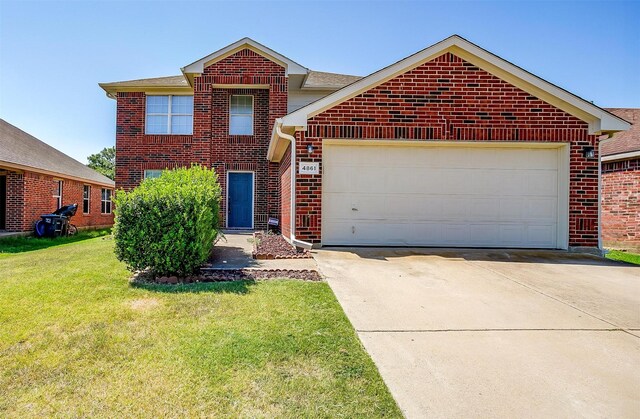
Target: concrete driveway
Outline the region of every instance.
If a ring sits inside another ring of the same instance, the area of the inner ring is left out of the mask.
[[[314,257],[406,417],[640,417],[640,268],[562,252],[533,251],[349,248],[319,250]]]

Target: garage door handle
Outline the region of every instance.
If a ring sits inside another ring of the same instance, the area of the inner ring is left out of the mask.
[[[351,207],[353,208],[350,210],[354,211],[358,211],[358,209],[356,208]]]

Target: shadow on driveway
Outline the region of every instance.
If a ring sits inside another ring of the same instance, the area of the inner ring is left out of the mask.
[[[335,252],[343,252],[353,254],[363,259],[369,259],[387,261],[391,259],[416,256],[428,256],[451,260],[479,261],[496,262],[562,264],[575,265],[634,266],[623,262],[608,259],[594,255],[583,253],[573,253],[560,250],[514,249],[438,248],[392,247],[337,247],[323,247],[323,250],[329,250]]]

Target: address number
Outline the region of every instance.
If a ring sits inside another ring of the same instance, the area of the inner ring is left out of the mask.
[[[319,174],[319,163],[317,162],[300,162],[299,169],[299,173],[302,174]]]

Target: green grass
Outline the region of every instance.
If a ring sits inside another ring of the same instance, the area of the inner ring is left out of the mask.
[[[621,261],[626,262],[631,264],[640,265],[640,254],[615,250],[611,250],[606,254],[606,258],[613,260]]]
[[[73,416],[177,417],[182,416],[245,417],[401,417],[400,413],[369,357],[363,349],[327,284],[286,280],[169,286],[131,286],[127,279],[129,274],[113,255],[113,242],[108,236],[17,254],[3,255],[0,259],[0,417]]]
[[[19,253],[43,249],[51,247],[85,240],[98,237],[105,236],[110,234],[110,229],[102,229],[100,230],[80,230],[76,235],[54,238],[37,238],[33,236],[9,237],[0,239],[0,258],[3,254],[10,253]]]

